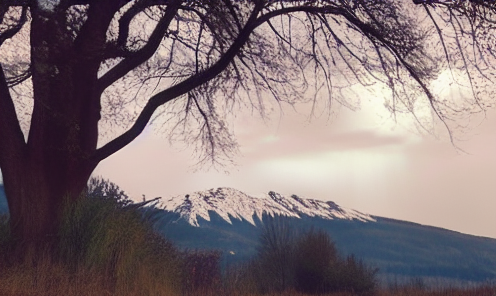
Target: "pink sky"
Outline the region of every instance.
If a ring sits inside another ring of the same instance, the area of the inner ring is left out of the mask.
[[[232,187],[250,194],[266,193],[271,190],[321,200],[331,200],[343,206],[371,214],[437,226],[465,233],[496,238],[496,158],[496,112],[491,111],[483,123],[464,136],[467,140],[457,144],[468,153],[460,153],[446,140],[437,140],[430,136],[422,136],[415,132],[404,122],[392,123],[380,107],[381,99],[363,103],[361,111],[353,112],[343,108],[333,120],[318,118],[308,122],[306,115],[286,110],[282,117],[275,116],[270,122],[265,123],[259,118],[250,114],[239,114],[232,127],[240,145],[241,155],[235,158],[238,166],[225,168],[229,173],[214,171],[195,170],[195,160],[188,149],[180,150],[170,146],[165,135],[158,135],[148,130],[130,145],[100,164],[95,173],[111,180],[116,183],[136,200],[141,200],[143,193],[148,198],[159,196],[165,197],[218,187]]]
[[[94,173],[109,179],[117,184],[136,200],[141,200],[143,193],[148,198],[159,196],[165,197],[218,187],[231,187],[253,194],[265,193],[271,190],[283,193],[296,194],[310,198],[334,201],[340,205],[375,215],[405,220],[442,227],[466,233],[496,238],[496,114],[493,109],[482,124],[464,136],[467,140],[456,143],[468,153],[460,153],[445,139],[437,140],[430,136],[423,136],[411,131],[412,127],[405,121],[400,121],[398,125],[392,124],[382,106],[383,101],[380,97],[362,101],[362,110],[355,113],[343,108],[337,117],[329,121],[325,118],[318,118],[308,123],[308,116],[285,109],[284,116],[273,116],[271,121],[265,124],[256,116],[249,114],[238,114],[237,119],[231,124],[240,145],[241,155],[233,159],[239,164],[235,167],[228,167],[230,174],[216,171],[195,171],[193,166],[196,161],[191,155],[191,150],[181,150],[170,147],[165,135],[160,136],[148,130],[135,141],[100,164]],[[447,87],[450,83],[445,77],[438,82],[438,92],[452,97],[453,91]],[[14,52],[28,52],[29,48],[18,43]],[[26,110],[18,109],[22,115]]]

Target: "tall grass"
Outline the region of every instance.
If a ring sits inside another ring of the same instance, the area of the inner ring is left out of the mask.
[[[220,266],[221,254],[215,251],[179,250],[162,236],[153,231],[154,211],[143,208],[144,204],[132,204],[118,187],[103,180],[92,180],[90,190],[82,196],[78,202],[66,206],[56,247],[41,254],[37,252],[21,260],[9,260],[7,247],[9,243],[8,217],[0,215],[0,295],[10,296],[27,295],[45,296],[58,295],[73,296],[77,295],[156,296],[305,296],[311,295],[330,296],[374,295],[379,296],[496,296],[496,288],[492,286],[468,289],[429,290],[421,285],[396,286],[389,289],[376,288],[374,280],[375,272],[353,257],[343,258],[339,257],[333,243],[325,233],[312,231],[298,235],[279,221],[267,225],[262,237],[258,256],[250,262],[228,268],[222,275]]]
[[[123,196],[110,193],[104,189],[90,191],[82,196],[77,202],[66,206],[55,250],[44,252],[34,260],[28,256],[14,265],[8,264],[9,258],[4,257],[0,265],[0,295],[152,295],[180,295],[181,289],[182,257],[180,252],[167,240],[153,231],[153,217],[135,205],[124,202]],[[0,219],[0,250],[5,254],[5,247],[8,243],[8,221],[5,217]]]

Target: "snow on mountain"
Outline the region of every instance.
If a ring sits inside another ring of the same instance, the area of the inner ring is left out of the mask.
[[[288,197],[271,191],[267,194],[260,197],[254,197],[232,188],[219,188],[206,191],[201,191],[190,194],[177,196],[163,200],[159,207],[165,210],[179,213],[181,217],[194,226],[199,226],[198,216],[210,222],[209,210],[215,212],[227,222],[232,224],[231,217],[240,220],[244,219],[255,226],[254,216],[261,218],[264,213],[273,216],[277,215],[301,218],[301,214],[313,217],[320,217],[326,219],[344,219],[351,220],[355,219],[363,222],[376,221],[370,215],[361,213],[357,211],[343,208],[331,201],[324,201],[302,198],[295,195]]]

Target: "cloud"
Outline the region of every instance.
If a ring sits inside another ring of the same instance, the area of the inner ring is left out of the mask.
[[[331,129],[327,131],[320,129],[314,129],[308,128],[304,130],[287,130],[275,135],[254,130],[252,135],[249,135],[250,143],[241,137],[239,142],[243,142],[242,149],[244,156],[251,159],[262,159],[283,157],[323,153],[330,152],[361,150],[365,150],[387,146],[400,146],[404,144],[409,140],[405,137],[400,135],[385,135],[369,129],[344,132],[333,133]]]
[[[174,195],[217,187],[229,186],[253,194],[266,192],[272,190],[326,200],[332,200],[343,206],[377,215],[444,227],[469,233],[496,237],[496,233],[491,225],[496,223],[493,211],[496,200],[496,153],[496,110],[489,112],[487,120],[468,135],[469,141],[457,143],[470,154],[458,153],[449,141],[438,140],[409,132],[399,127],[378,124],[372,116],[368,116],[362,112],[342,112],[341,116],[330,121],[318,119],[308,124],[305,116],[289,113],[283,118],[265,123],[250,115],[240,116],[233,125],[243,154],[237,159],[239,166],[228,175],[216,171],[194,172],[191,167],[195,162],[189,150],[179,151],[171,148],[166,141],[148,134],[99,165],[99,172],[131,192],[139,200],[144,193],[148,197]]]

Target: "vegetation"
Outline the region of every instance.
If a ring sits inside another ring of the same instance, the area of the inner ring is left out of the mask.
[[[9,229],[4,216],[0,229],[3,259],[0,263],[1,272],[0,279],[0,295],[42,295],[41,290],[48,295],[83,295],[105,295],[153,295],[158,290],[168,296],[180,292],[180,276],[182,255],[170,242],[155,233],[152,228],[153,216],[131,203],[127,197],[115,184],[99,179],[92,179],[88,192],[75,203],[67,204],[56,245],[44,250],[42,259],[39,252],[33,252],[23,257],[22,261],[10,256],[11,252],[6,231]]]
[[[253,292],[260,293],[268,293],[293,291],[308,294],[321,294],[335,292],[352,292],[358,294],[372,294],[376,287],[375,275],[376,271],[366,266],[360,261],[351,256],[343,258],[339,255],[330,237],[326,232],[311,230],[304,233],[298,234],[280,219],[272,219],[270,223],[266,225],[260,239],[261,244],[257,257],[249,264],[245,268],[243,275],[239,277],[246,281],[250,281],[254,283],[245,285],[252,286]]]
[[[129,295],[200,296],[253,296],[257,295],[276,296],[337,295],[343,296],[360,295],[390,296],[395,295],[461,296],[470,295],[494,295],[496,288],[490,286],[471,289],[428,290],[424,285],[415,283],[405,286],[397,285],[383,290],[374,281],[375,272],[352,256],[341,258],[327,233],[319,231],[296,232],[281,219],[274,219],[265,224],[257,256],[250,262],[221,270],[221,254],[215,251],[179,250],[164,238],[154,232],[152,225],[155,220],[153,209],[145,208],[146,203],[133,204],[120,188],[113,183],[100,179],[92,179],[84,196],[75,204],[69,203],[65,209],[63,222],[56,245],[51,249],[45,249],[41,258],[35,258],[40,252],[33,252],[21,261],[12,259],[7,215],[0,218],[0,295],[12,296],[23,295],[108,295],[125,296]]]
[[[482,115],[494,105],[494,51],[495,7],[493,1],[408,1],[410,6],[395,0],[367,1],[325,1],[313,0],[291,1],[258,1],[64,0],[59,1],[1,0],[0,8],[0,160],[10,217],[0,219],[2,294],[82,294],[78,289],[89,289],[88,294],[172,294],[185,292],[180,286],[190,260],[196,275],[199,268],[216,268],[215,256],[186,256],[151,230],[151,218],[119,196],[82,193],[96,165],[136,139],[148,124],[155,121],[154,114],[165,114],[171,138],[200,144],[199,161],[213,164],[228,161],[237,150],[236,143],[224,120],[235,106],[251,106],[265,116],[264,97],[272,97],[276,103],[286,102],[291,105],[301,102],[338,102],[354,110],[360,99],[352,95],[355,85],[370,86],[377,82],[391,92],[384,105],[395,115],[410,113],[421,128],[433,132],[437,126],[417,115],[428,106],[447,129],[451,141],[453,128],[468,126],[472,115]],[[347,272],[361,275],[359,284],[343,277],[345,290],[369,291],[372,272],[353,258],[335,259],[330,244],[319,233],[311,233],[287,244],[288,250],[276,249],[272,256],[262,253],[251,269],[256,274],[256,266],[273,260],[276,264],[267,283],[260,281],[263,292],[291,290],[314,293],[336,290],[332,283]],[[453,101],[438,97],[430,91],[430,83],[447,68],[456,83],[470,85],[466,95]],[[123,132],[102,146],[100,125],[123,123]],[[314,247],[312,240],[322,247],[315,258],[306,251]],[[198,281],[200,286],[215,287],[218,280]],[[304,285],[310,274],[317,287]],[[444,35],[440,27],[450,27]]]

